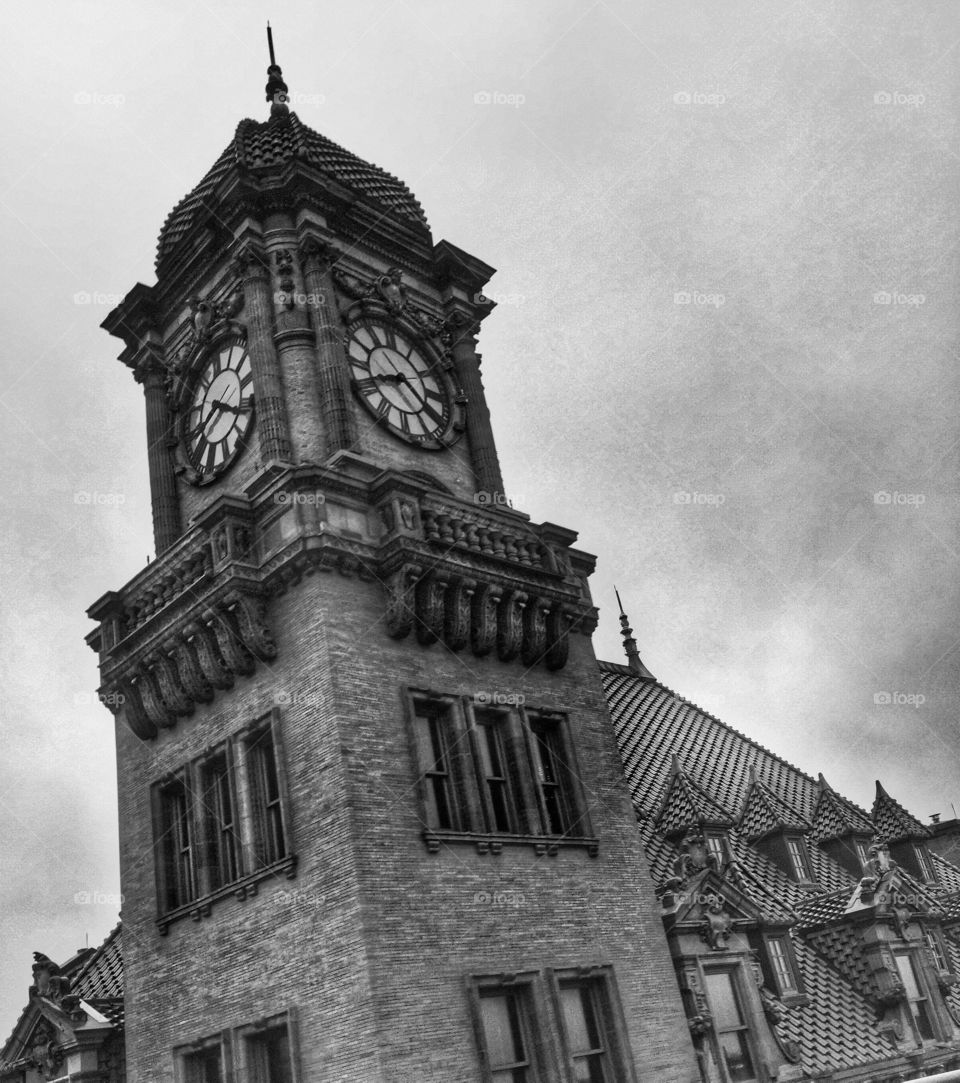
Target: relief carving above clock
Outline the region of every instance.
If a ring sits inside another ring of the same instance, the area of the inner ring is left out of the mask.
[[[394,324],[363,318],[350,327],[347,342],[353,386],[360,401],[378,423],[394,435],[419,448],[438,450],[455,443],[463,430],[463,397],[451,378],[448,364],[429,346],[417,344]]]

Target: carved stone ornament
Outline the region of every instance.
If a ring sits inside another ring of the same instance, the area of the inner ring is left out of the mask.
[[[416,583],[421,571],[418,565],[406,564],[387,578],[386,586],[387,596],[386,625],[389,636],[399,639],[405,638],[411,631],[415,617],[415,595]]]
[[[61,1069],[64,1062],[64,1051],[51,1024],[45,1020],[41,1020],[34,1032],[31,1041],[30,1050],[27,1059],[31,1066],[43,1073],[45,1079],[52,1080],[61,1074]]]
[[[724,899],[719,895],[713,894],[708,897],[707,906],[703,921],[700,928],[701,939],[713,950],[723,950],[726,946],[732,931],[732,919],[725,909],[726,904]]]
[[[124,673],[116,676],[102,691],[101,698],[115,714],[124,708],[126,720],[135,734],[145,740],[155,737],[159,729],[175,726],[177,718],[191,714],[197,703],[210,703],[215,691],[232,687],[235,677],[252,675],[258,663],[271,660],[276,656],[277,647],[266,618],[266,603],[261,596],[234,590],[210,606],[197,618],[186,623],[177,635],[143,656]]]
[[[30,991],[30,996],[39,996],[59,1004],[63,997],[69,993],[70,987],[69,979],[62,973],[61,968],[44,954],[39,952],[33,952],[34,962],[32,967],[33,981]]]
[[[293,309],[296,303],[295,292],[295,282],[293,276],[293,254],[288,250],[280,250],[275,253],[275,260],[278,277],[278,286],[279,300],[287,310]]]
[[[221,301],[196,296],[190,299],[191,322],[195,343],[205,343],[211,336],[214,328],[224,321],[232,319],[243,309],[244,295],[242,287],[237,285],[227,298]]]
[[[379,277],[375,284],[377,292],[392,314],[399,314],[404,308],[406,304],[406,295],[402,283],[402,271],[396,267],[391,267],[385,275]]]

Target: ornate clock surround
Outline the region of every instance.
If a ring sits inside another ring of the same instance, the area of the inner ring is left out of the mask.
[[[450,349],[451,333],[445,322],[410,303],[400,270],[394,267],[374,280],[364,282],[339,269],[334,270],[334,281],[344,297],[339,307],[344,327],[343,342],[351,370],[350,383],[355,400],[378,421],[380,428],[408,445],[427,451],[442,451],[458,442],[466,430],[466,399]],[[422,438],[403,434],[396,427],[378,416],[359,389],[354,375],[350,347],[356,332],[364,326],[380,328],[403,338],[426,361],[429,372],[442,387],[449,407],[449,418],[442,432]]]
[[[198,381],[213,358],[233,345],[249,350],[247,330],[244,325],[230,318],[224,318],[206,328],[198,328],[194,344],[176,367],[176,375],[168,383],[168,400],[173,419],[171,438],[175,472],[192,485],[200,487],[214,483],[226,472],[248,446],[256,415],[255,400],[251,402],[251,418],[236,445],[222,462],[208,473],[200,471],[190,457],[186,446],[185,429],[189,418]]]

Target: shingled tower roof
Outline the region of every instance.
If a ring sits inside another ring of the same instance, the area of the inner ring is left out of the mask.
[[[739,826],[745,837],[750,840],[756,840],[774,832],[786,829],[807,832],[812,825],[795,811],[766,785],[756,772],[755,768],[751,766],[751,785],[746,798]]]
[[[931,831],[917,820],[886,792],[879,780],[876,780],[876,795],[872,811],[872,820],[877,834],[888,843],[911,838],[927,838],[931,836]]]
[[[875,828],[868,816],[851,802],[836,793],[821,772],[818,782],[820,793],[813,820],[813,828],[815,836],[822,841],[852,834],[873,835]]]
[[[703,789],[692,780],[683,769],[677,756],[673,756],[672,774],[664,801],[656,821],[656,828],[667,837],[682,833],[695,826],[708,826],[727,827],[732,826],[734,821],[728,812]]]
[[[221,210],[219,191],[235,173],[256,178],[282,173],[294,160],[313,167],[357,197],[371,201],[386,214],[397,216],[410,226],[422,232],[430,232],[426,217],[418,201],[404,183],[376,165],[367,162],[305,125],[294,112],[271,116],[268,121],[241,120],[230,143],[194,189],[179,202],[169,215],[160,233],[156,262],[158,268],[201,217],[217,217]]]

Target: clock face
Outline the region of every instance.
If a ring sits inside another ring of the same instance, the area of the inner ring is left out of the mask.
[[[419,447],[437,449],[448,445],[454,436],[455,396],[449,379],[439,366],[430,362],[422,351],[391,326],[365,321],[353,328],[349,341],[348,351],[355,388],[365,406],[380,423],[396,435]]]
[[[221,473],[243,447],[253,419],[253,387],[250,357],[245,343],[234,341],[223,346],[212,356],[196,381],[182,427],[182,436],[187,458],[201,480],[207,480]]]

